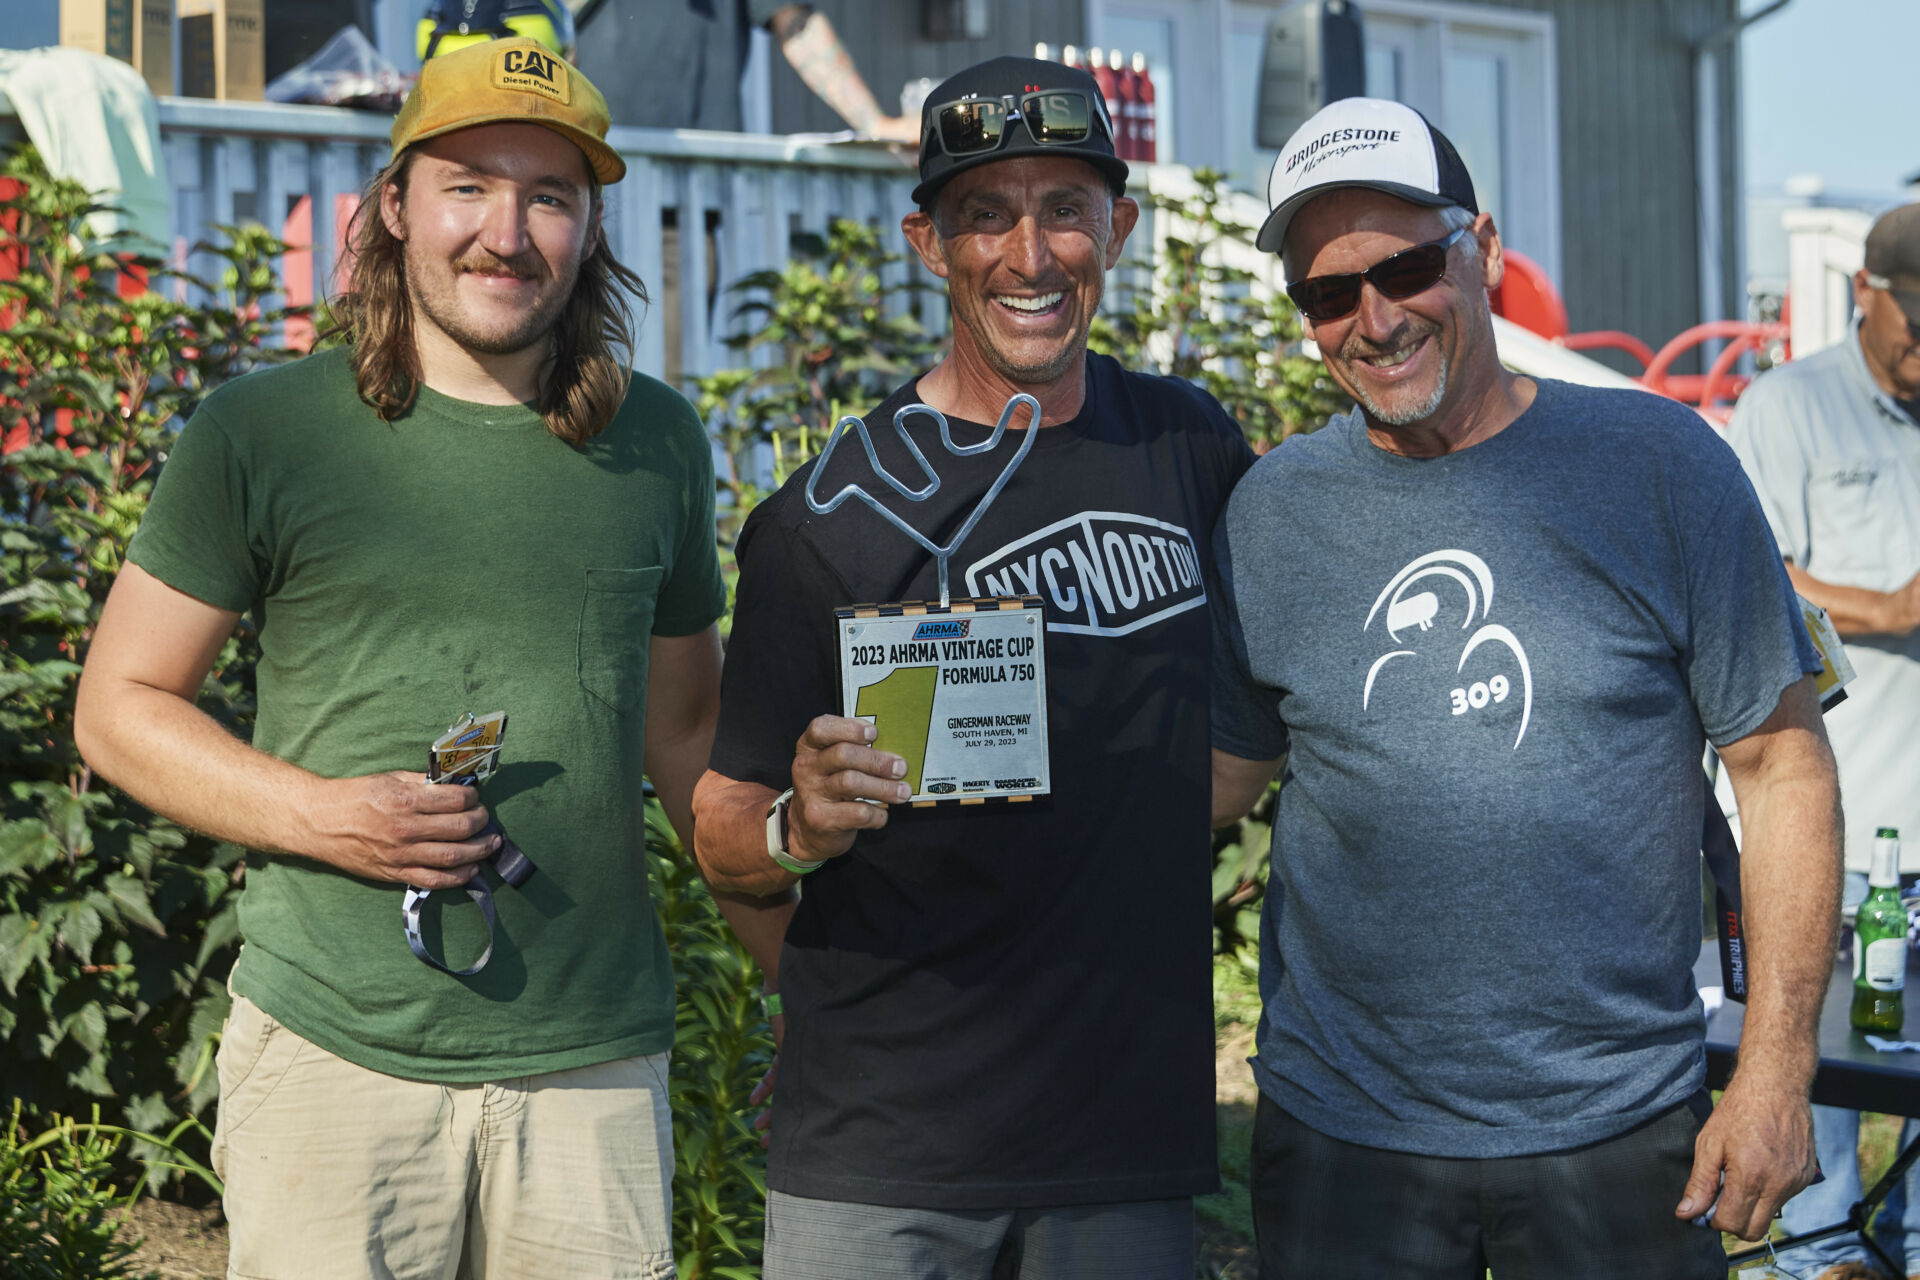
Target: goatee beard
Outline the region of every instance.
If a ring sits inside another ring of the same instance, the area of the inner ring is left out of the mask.
[[[1402,426],[1422,421],[1436,413],[1444,399],[1447,387],[1447,367],[1443,360],[1432,392],[1427,401],[1419,405],[1390,410],[1378,404],[1356,385],[1355,397],[1370,417],[1385,425]]]

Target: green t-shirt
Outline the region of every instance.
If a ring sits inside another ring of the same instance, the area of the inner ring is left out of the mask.
[[[528,407],[471,405],[422,388],[410,413],[388,424],[358,399],[345,351],[335,350],[236,380],[210,396],[179,437],[128,558],[178,590],[223,609],[252,612],[261,638],[255,747],[328,778],[426,768],[428,743],[462,713],[509,712],[501,768],[481,789],[482,799],[539,870],[519,891],[491,882],[499,915],[492,961],[475,977],[457,978],[416,960],[403,937],[400,885],[365,881],[301,856],[250,854],[239,917],[245,948],[232,985],[276,1019],[329,1051],[385,1074],[452,1083],[554,1071],[670,1048],[674,1027],[671,967],[647,888],[640,784],[650,635],[690,635],[710,625],[725,606],[714,541],[711,445],[693,408],[666,385],[637,373],[616,421],[580,450],[559,441]],[[477,908],[458,890],[433,894],[426,909],[426,936],[457,969],[479,954],[486,933]]]

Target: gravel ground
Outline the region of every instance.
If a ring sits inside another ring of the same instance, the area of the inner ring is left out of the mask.
[[[204,1209],[171,1202],[147,1198],[135,1203],[129,1214],[128,1234],[143,1238],[130,1264],[135,1268],[144,1267],[166,1280],[224,1280],[227,1263],[226,1225],[217,1205]]]

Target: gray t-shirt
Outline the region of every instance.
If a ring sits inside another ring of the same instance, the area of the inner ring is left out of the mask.
[[[1703,747],[1747,736],[1773,711],[1784,688],[1819,667],[1756,499],[1731,452],[1691,410],[1651,395],[1542,381],[1531,409],[1493,439],[1436,460],[1405,459],[1370,444],[1357,412],[1270,452],[1241,481],[1216,534],[1214,746],[1247,759],[1273,758],[1291,746],[1263,923],[1256,1081],[1277,1104],[1325,1135],[1373,1147],[1451,1157],[1497,1157],[1565,1149],[1614,1136],[1688,1097],[1704,1081],[1703,1018],[1689,971],[1699,949],[1698,851],[1704,800]]]

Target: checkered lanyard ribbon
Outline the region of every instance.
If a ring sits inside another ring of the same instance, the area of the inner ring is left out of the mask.
[[[493,712],[477,718],[470,713],[457,720],[431,747],[427,780],[434,784],[475,785],[490,778],[496,770],[507,718],[505,712]],[[479,908],[487,929],[487,946],[469,968],[454,969],[430,952],[422,935],[421,910],[433,891],[409,885],[403,898],[402,910],[406,940],[416,958],[454,976],[470,976],[482,970],[491,958],[497,916],[492,891],[478,871],[462,889]],[[532,876],[537,868],[491,816],[479,834],[499,836],[500,846],[486,861],[509,887],[519,888]]]

